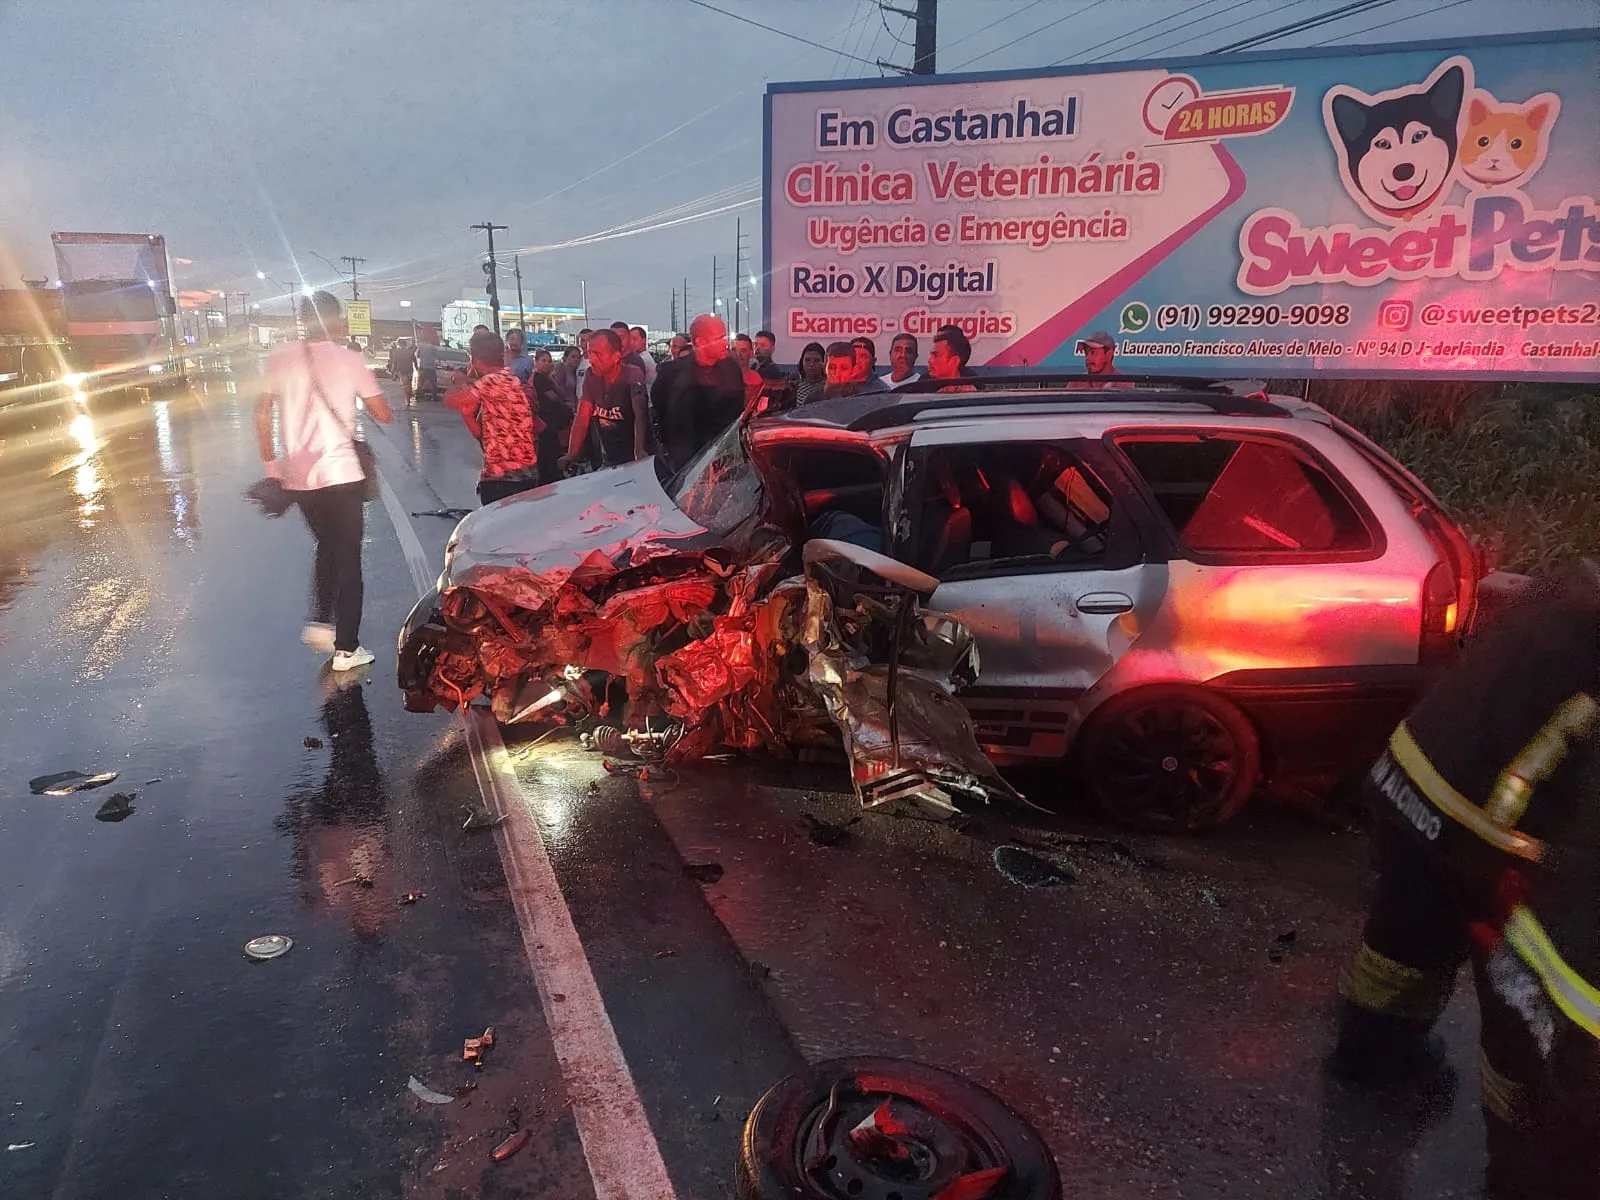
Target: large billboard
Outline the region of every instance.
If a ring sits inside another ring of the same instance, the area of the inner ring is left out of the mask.
[[[1303,51],[983,75],[769,85],[766,101],[765,244],[768,322],[791,350],[806,342],[915,333],[925,349],[939,325],[955,323],[972,339],[974,365],[1084,367],[1085,338],[1110,333],[1120,371],[1209,375],[1412,375],[1600,379],[1600,30],[1525,37]]]

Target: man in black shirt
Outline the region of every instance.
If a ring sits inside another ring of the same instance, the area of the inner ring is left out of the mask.
[[[651,398],[660,451],[673,471],[681,468],[744,413],[746,393],[743,371],[728,355],[726,327],[721,319],[711,314],[701,314],[691,323],[692,352],[683,358],[670,361],[659,368]]]
[[[593,333],[589,346],[589,370],[585,378],[582,395],[569,438],[567,455],[561,461],[562,466],[579,455],[584,447],[592,420],[597,425],[603,467],[617,466],[647,457],[645,438],[647,416],[643,376],[637,367],[624,363],[620,338],[613,330],[605,329]]]

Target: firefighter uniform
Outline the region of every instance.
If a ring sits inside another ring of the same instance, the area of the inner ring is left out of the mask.
[[[1373,1081],[1407,1071],[1424,1058],[1428,1035],[1453,992],[1459,967],[1472,962],[1480,1008],[1482,1101],[1488,1134],[1488,1195],[1519,1200],[1597,1200],[1600,1196],[1600,575],[1590,563],[1530,587],[1528,594],[1455,664],[1399,727],[1365,784],[1380,819],[1377,841],[1379,882],[1359,951],[1340,977],[1339,1034],[1331,1065],[1346,1076]]]

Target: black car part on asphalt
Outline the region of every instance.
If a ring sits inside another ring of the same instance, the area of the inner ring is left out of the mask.
[[[1039,1134],[995,1094],[958,1075],[910,1060],[859,1056],[817,1063],[781,1081],[760,1099],[745,1125],[736,1167],[737,1197],[750,1200],[1058,1200],[1062,1192],[1057,1166]]]

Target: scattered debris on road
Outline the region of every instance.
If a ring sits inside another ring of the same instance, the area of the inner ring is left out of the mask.
[[[1135,867],[1154,872],[1164,872],[1170,870],[1170,865],[1165,859],[1139,852],[1123,841],[1113,838],[1045,832],[1041,839],[1054,849],[1086,849],[1098,851],[1118,865]]]
[[[683,869],[685,874],[695,881],[702,884],[715,884],[723,878],[725,872],[723,866],[716,862],[686,864]]]
[[[412,905],[426,897],[426,893],[419,891],[412,891],[406,893],[399,898],[399,905]]]
[[[303,744],[304,748],[313,750],[324,748],[324,742],[320,738],[313,736],[306,736],[303,740]]]
[[[1292,929],[1278,934],[1269,950],[1269,960],[1274,963],[1280,963],[1285,960],[1290,950],[1297,940],[1297,931]]]
[[[471,514],[475,510],[462,508],[438,508],[440,509],[412,512],[408,515],[415,517],[429,516],[458,521]]]
[[[1028,849],[1008,844],[994,848],[992,858],[997,871],[1010,882],[1025,888],[1047,888],[1075,882],[1076,876],[1070,869],[1059,865]]]
[[[375,881],[370,875],[358,874],[338,881],[332,886],[347,886],[352,885],[369,889],[375,887]]]
[[[118,778],[118,772],[87,773],[80,771],[64,771],[34,778],[29,783],[30,791],[36,795],[64,796],[105,786]]]
[[[468,1038],[464,1040],[462,1061],[471,1062],[481,1068],[485,1054],[495,1045],[495,1037],[493,1027],[488,1027],[480,1037]]]
[[[462,827],[462,831],[467,831],[493,828],[503,823],[507,818],[506,814],[496,814],[489,811],[485,806],[463,806],[463,810],[467,815]]]
[[[11,1143],[6,1146],[7,1153],[16,1152],[32,1148],[37,1145],[35,1142],[26,1142],[22,1143]]]
[[[838,845],[849,837],[849,827],[861,819],[857,816],[844,823],[833,823],[825,821],[808,812],[802,812],[801,817],[811,841],[819,845],[829,847]]]
[[[494,1161],[502,1161],[514,1155],[526,1146],[531,1139],[531,1132],[527,1130],[520,1130],[508,1137],[493,1149],[491,1156]]]
[[[292,939],[284,935],[270,934],[252,939],[245,944],[244,951],[247,956],[259,962],[277,958],[288,952],[293,945]]]
[[[104,822],[119,822],[134,814],[135,810],[133,802],[137,794],[120,792],[111,795],[94,814],[96,820]]]
[[[430,1088],[413,1075],[409,1078],[407,1086],[409,1091],[426,1103],[436,1105],[452,1103],[455,1098],[438,1092]]]

